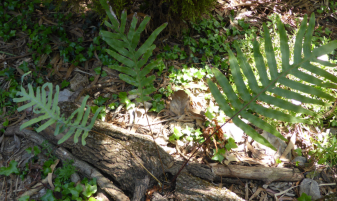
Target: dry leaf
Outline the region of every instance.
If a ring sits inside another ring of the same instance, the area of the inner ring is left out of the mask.
[[[170,111],[179,116],[183,115],[185,110],[185,109],[189,103],[189,98],[188,94],[184,91],[183,90],[179,90],[175,92],[174,92],[172,96],[172,101],[170,103]]]

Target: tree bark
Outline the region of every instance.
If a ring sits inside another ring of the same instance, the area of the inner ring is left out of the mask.
[[[101,121],[97,120],[92,130],[86,139],[86,144],[84,147],[80,142],[75,144],[72,137],[60,145],[71,151],[72,154],[80,159],[88,162],[112,177],[113,181],[117,182],[120,188],[132,195],[135,189],[135,179],[143,179],[148,173],[142,166],[142,165],[152,174],[157,178],[161,177],[163,173],[161,162],[162,161],[165,169],[166,168],[173,165],[174,161],[173,157],[167,153],[160,147],[158,146],[160,157],[158,155],[156,145],[150,136],[137,134]],[[66,131],[54,137],[55,125],[52,125],[40,133],[52,143],[57,143],[58,140],[61,139]],[[61,113],[68,117],[77,107],[75,104],[68,102],[64,103],[60,103]],[[150,186],[157,182],[150,175]],[[139,162],[143,163],[141,166]]]

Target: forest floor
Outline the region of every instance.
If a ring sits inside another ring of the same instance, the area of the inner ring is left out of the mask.
[[[337,3],[333,1],[300,0],[296,1],[249,1],[219,0],[215,9],[198,22],[185,24],[189,31],[177,36],[163,32],[155,41],[156,47],[151,58],[163,59],[163,63],[150,73],[155,76],[153,100],[145,104],[146,109],[135,101],[135,97],[127,93],[135,88],[119,78],[120,72],[108,67],[119,63],[102,50],[109,47],[99,35],[99,31],[104,28],[98,15],[88,9],[78,13],[71,7],[64,6],[57,10],[53,4],[37,4],[27,1],[19,8],[17,1],[7,0],[1,11],[0,44],[0,129],[0,200],[17,200],[24,192],[32,190],[34,185],[49,177],[47,172],[55,172],[65,180],[70,179],[70,174],[75,170],[70,161],[63,161],[61,165],[54,164],[56,158],[48,154],[48,147],[40,147],[22,137],[1,135],[8,128],[22,124],[24,120],[32,118],[32,111],[17,112],[18,104],[12,101],[21,86],[21,77],[30,71],[23,83],[23,88],[30,84],[35,88],[49,82],[60,87],[59,102],[66,101],[80,103],[85,95],[91,96],[87,103],[93,113],[100,107],[105,107],[97,119],[124,129],[129,132],[147,135],[152,134],[158,145],[177,160],[186,160],[201,142],[222,124],[221,119],[230,119],[219,111],[219,107],[211,96],[206,80],[210,74],[210,69],[219,67],[228,78],[231,72],[228,60],[228,53],[219,51],[220,46],[238,41],[246,57],[253,58],[251,41],[255,33],[259,39],[263,22],[273,31],[277,14],[286,26],[287,33],[291,36],[298,30],[299,21],[305,14],[309,16],[315,12],[314,46],[318,47],[337,38]],[[271,121],[288,141],[287,143],[260,129],[255,129],[270,141],[279,151],[274,151],[255,142],[232,122],[223,127],[221,133],[234,140],[225,139],[221,136],[207,143],[197,155],[192,157],[191,161],[213,167],[220,163],[234,167],[257,167],[268,172],[272,168],[289,168],[292,172],[284,179],[271,179],[269,175],[255,169],[243,174],[244,170],[219,177],[212,183],[220,188],[226,188],[246,200],[304,200],[325,199],[336,200],[336,147],[337,120],[333,102],[331,107],[315,109],[319,113],[333,112],[327,118],[318,120],[315,125],[291,124]],[[56,193],[48,190],[53,182],[45,180],[38,192],[34,192],[31,198],[38,200],[56,200]],[[98,198],[96,191],[83,196],[68,197],[69,200]],[[325,56],[332,62],[337,62],[337,52]],[[93,181],[83,179],[79,171],[83,184],[95,186]],[[146,198],[150,198],[156,188],[149,187]],[[62,183],[62,187],[76,188],[72,184]],[[145,41],[149,33],[142,35],[141,42]],[[144,112],[151,109],[147,120]],[[301,196],[303,191],[312,197]],[[16,164],[12,161],[20,162],[17,169]],[[335,93],[334,89],[327,92]],[[227,152],[225,145],[230,147]]]

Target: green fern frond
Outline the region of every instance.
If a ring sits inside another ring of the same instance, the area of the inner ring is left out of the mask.
[[[288,39],[283,25],[279,19],[277,25],[280,36],[280,46],[282,57],[282,69],[280,73],[278,71],[275,55],[270,35],[267,26],[263,23],[266,57],[271,79],[269,79],[265,63],[259,49],[259,43],[254,39],[253,48],[256,68],[257,68],[262,86],[259,86],[252,69],[237,43],[235,41],[235,46],[237,53],[237,59],[229,48],[229,59],[231,70],[235,85],[238,90],[238,96],[234,91],[226,77],[217,69],[212,70],[219,85],[225,94],[221,93],[216,85],[210,80],[206,80],[209,86],[212,94],[222,110],[229,116],[233,117],[233,122],[243,130],[256,141],[269,147],[275,149],[270,143],[253,129],[236,116],[240,113],[241,117],[246,119],[251,123],[260,128],[273,134],[281,139],[286,140],[274,127],[247,111],[249,109],[265,117],[293,123],[311,123],[309,120],[287,114],[283,112],[261,106],[255,102],[257,100],[273,105],[288,111],[304,114],[314,117],[318,116],[315,112],[311,111],[287,101],[270,95],[265,92],[269,92],[285,99],[293,99],[305,103],[324,105],[328,105],[321,100],[302,95],[304,93],[312,95],[330,101],[335,101],[336,98],[313,86],[328,87],[336,88],[337,78],[333,75],[313,65],[313,62],[332,67],[337,65],[324,61],[318,60],[317,57],[331,52],[337,48],[337,41],[330,42],[329,44],[322,46],[311,51],[311,45],[315,16],[312,14],[307,28],[307,16],[304,17],[295,41],[293,64],[289,64],[290,58],[290,52],[288,44]],[[300,67],[308,71],[331,81],[333,83],[326,83],[312,75],[306,73],[299,70]],[[285,77],[290,74],[310,84],[304,84]],[[300,92],[290,91],[277,86],[277,83]],[[247,85],[244,83],[240,69],[248,81]]]
[[[117,70],[122,73],[125,73],[119,75],[120,79],[128,83],[137,87],[137,89],[131,91],[130,94],[135,94],[139,96],[136,100],[139,102],[147,101],[151,98],[147,96],[155,91],[153,84],[155,77],[154,75],[147,77],[147,74],[162,62],[160,59],[152,61],[144,67],[156,46],[153,43],[156,38],[159,34],[167,25],[166,23],[157,28],[144,43],[137,49],[141,34],[150,20],[148,15],[140,24],[136,30],[137,20],[137,16],[134,14],[129,30],[127,34],[124,33],[126,24],[127,16],[125,11],[122,12],[120,24],[115,17],[111,14],[109,6],[105,0],[100,0],[100,1],[108,16],[111,22],[111,24],[105,20],[105,25],[115,31],[115,34],[107,31],[101,31],[102,38],[109,44],[112,49],[107,49],[106,52],[126,66],[108,66],[111,68]]]
[[[53,87],[52,83],[45,83],[41,88],[37,87],[35,97],[34,91],[31,84],[28,85],[28,94],[25,89],[21,85],[21,91],[17,92],[17,96],[23,96],[20,98],[14,98],[13,101],[16,102],[23,102],[28,101],[28,103],[18,108],[19,112],[24,110],[30,107],[34,107],[33,112],[36,114],[41,114],[41,115],[24,123],[20,127],[21,131],[24,127],[25,128],[41,121],[48,120],[43,124],[36,129],[37,133],[42,131],[56,122],[55,136],[61,133],[69,127],[69,130],[58,142],[59,145],[65,141],[75,133],[74,138],[74,142],[77,143],[79,138],[82,133],[82,145],[86,144],[85,140],[88,135],[88,133],[92,128],[97,117],[102,108],[99,108],[95,113],[93,118],[88,126],[86,126],[88,119],[90,111],[88,107],[84,114],[85,106],[86,102],[89,96],[85,97],[82,102],[81,107],[74,111],[68,119],[66,119],[62,116],[60,118],[60,109],[58,106],[59,86],[56,86],[56,92],[54,95],[54,99],[52,99],[53,91]],[[49,91],[48,99],[46,98],[47,96],[46,87]],[[73,120],[76,114],[76,118],[73,122]]]

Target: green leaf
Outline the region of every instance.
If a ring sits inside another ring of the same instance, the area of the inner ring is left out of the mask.
[[[87,183],[85,185],[85,189],[82,193],[84,196],[89,197],[93,195],[93,194],[97,192],[97,185],[91,185]]]
[[[3,123],[2,125],[5,127],[7,127],[9,125],[9,121],[6,117],[6,119]]]
[[[47,191],[45,195],[41,197],[41,200],[44,201],[55,201],[58,200],[54,197],[53,192],[52,190],[48,189],[47,190]]]
[[[237,146],[234,139],[230,137],[228,140],[228,141],[225,146],[225,148],[229,151],[234,148],[235,148],[239,147]]]
[[[226,151],[223,147],[222,149],[218,149],[218,152],[216,152],[216,149],[213,149],[214,155],[212,158],[212,160],[215,160],[221,163],[223,161]]]
[[[181,139],[179,138],[183,136],[183,135],[180,131],[179,129],[175,128],[174,129],[174,133],[169,137],[169,141],[173,141]]]
[[[120,102],[122,103],[126,103],[131,101],[127,98],[127,93],[125,92],[120,92],[119,94]]]
[[[114,103],[110,103],[108,106],[109,108],[113,110],[117,108],[119,104],[116,102],[112,102]]]
[[[41,153],[41,151],[38,146],[34,146],[33,148],[34,152],[35,157],[36,156]]]
[[[65,88],[65,87],[69,86],[70,82],[69,82],[65,80],[63,80],[61,84],[61,89]]]
[[[299,196],[298,201],[311,201],[311,197],[313,196],[308,196],[306,193],[302,193],[300,197]]]
[[[97,106],[101,106],[110,98],[105,98],[100,96],[98,98],[94,100],[94,104],[99,105]]]
[[[25,73],[29,71],[28,62],[24,61],[20,66],[19,64],[19,68],[23,70]]]
[[[101,73],[101,67],[96,67],[95,69],[94,67],[94,72],[98,75],[102,74]]]
[[[19,174],[20,173],[18,168],[17,167],[18,163],[14,160],[10,161],[10,163],[8,167],[0,167],[0,175],[3,175],[8,176],[13,173],[15,174]]]
[[[17,200],[22,201],[29,201],[30,196],[28,195],[26,195],[21,197]]]
[[[206,112],[205,115],[209,120],[213,120],[214,117],[215,119],[215,114],[213,113],[213,109],[212,109],[209,107],[208,107]]]
[[[30,154],[31,152],[32,154],[32,149],[33,148],[29,147],[28,148],[24,150],[28,151],[26,152]]]
[[[69,190],[72,195],[72,199],[74,200],[79,198],[80,194],[81,193],[83,189],[81,185],[78,185],[74,188],[69,188]]]

